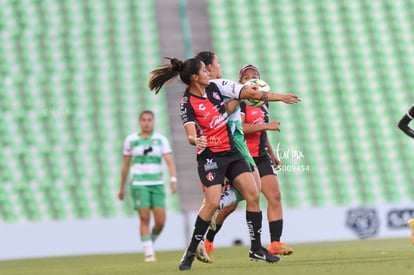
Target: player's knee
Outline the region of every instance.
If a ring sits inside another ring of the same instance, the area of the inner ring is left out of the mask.
[[[279,203],[281,203],[282,197],[281,198],[281,194],[282,193],[278,192],[276,193],[271,196],[271,200],[274,202]]]
[[[248,194],[247,193],[246,198],[245,198],[248,203],[259,203],[260,201],[260,194],[257,192],[252,192]]]
[[[149,224],[150,220],[150,217],[149,216],[145,216],[141,215],[139,219],[140,219],[140,223],[143,224]]]

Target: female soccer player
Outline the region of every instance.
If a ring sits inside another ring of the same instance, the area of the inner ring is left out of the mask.
[[[230,121],[234,122],[234,127],[232,128],[232,132],[235,143],[251,167],[256,180],[256,184],[260,191],[261,185],[261,181],[255,160],[253,160],[245,141],[241,122],[240,111],[238,110],[230,116]],[[211,262],[214,262],[211,254],[214,249],[214,240],[215,236],[221,228],[224,221],[236,208],[238,204],[233,204],[224,208],[218,214],[214,222],[214,227],[210,226],[204,244],[206,253]],[[219,63],[218,58],[213,52],[199,52],[196,57],[201,59],[206,64],[212,78],[221,77],[221,67]],[[293,250],[287,247],[282,243],[277,243],[272,241],[271,247],[273,247],[272,253],[284,255],[289,255],[293,253]],[[251,68],[245,65],[240,72],[240,83],[245,83],[249,80],[255,78],[253,77],[246,79],[246,75],[242,80],[242,76],[245,72],[249,73]],[[277,227],[273,223],[269,223],[272,231],[276,233],[272,234],[271,235],[272,240],[278,237],[272,237],[279,234],[274,231],[279,229],[280,222],[277,222]],[[269,130],[278,130],[278,122],[272,122],[267,126]],[[275,200],[269,196],[270,200],[269,208]],[[255,77],[259,79],[259,74],[256,67],[252,66],[256,69],[256,73]],[[283,100],[286,103],[293,103],[301,101],[297,96],[295,102],[287,102]],[[280,164],[279,160],[274,158],[276,165]],[[198,253],[204,253],[203,249],[199,248]],[[200,258],[203,258],[203,255],[196,255]],[[264,195],[268,198],[268,192]],[[268,216],[275,216],[268,213]],[[280,241],[280,233],[279,235],[279,239]]]
[[[401,120],[398,125],[399,128],[409,136],[413,138],[414,138],[414,129],[413,129],[409,127],[409,122],[410,124],[411,120],[414,120],[414,104],[404,116]]]
[[[164,159],[168,167],[171,178],[170,181],[170,186],[172,193],[176,193],[176,174],[175,165],[171,153],[171,149],[168,140],[162,135],[153,131],[154,125],[154,113],[148,109],[140,113],[139,117],[140,133],[134,133],[130,135],[125,139],[123,151],[124,156],[121,177],[120,190],[118,196],[120,200],[124,200],[125,185],[128,172],[130,170],[131,178],[130,189],[134,207],[138,212],[140,223],[140,231],[141,241],[144,247],[145,261],[150,262],[156,261],[155,255],[153,247],[153,243],[162,231],[166,219],[164,183],[162,179],[162,159]],[[154,217],[154,225],[150,233],[150,213],[151,209]]]
[[[250,153],[254,159],[259,171],[261,182],[261,191],[268,201],[267,216],[269,223],[269,229],[271,241],[268,250],[273,254],[288,256],[293,253],[293,249],[288,247],[284,243],[280,242],[283,228],[283,214],[280,189],[278,179],[273,169],[280,166],[280,161],[275,155],[267,136],[266,130],[273,130],[280,131],[279,127],[280,123],[276,121],[269,122],[268,103],[258,108],[249,106],[243,102],[240,104],[243,124],[243,128],[248,148]],[[252,79],[259,79],[260,75],[259,70],[254,65],[246,65],[240,69],[240,83],[244,83]]]
[[[222,192],[221,186],[226,176],[238,190],[246,201],[246,219],[249,230],[251,242],[251,248],[249,252],[249,258],[256,260],[262,260],[274,263],[281,259],[271,254],[261,245],[261,230],[262,214],[260,208],[260,197],[248,165],[240,153],[235,147],[232,140],[228,123],[228,113],[232,112],[232,107],[223,104],[222,93],[227,94],[233,93],[240,98],[241,93],[256,94],[256,98],[263,97],[263,93],[257,97],[257,87],[251,86],[244,86],[228,80],[209,81],[209,74],[204,64],[200,59],[193,58],[182,61],[172,57],[169,64],[162,64],[159,68],[152,71],[148,87],[157,94],[165,83],[180,75],[181,81],[187,85],[184,95],[181,100],[181,115],[184,127],[189,143],[196,146],[199,178],[205,187],[205,206],[200,210],[195,223],[191,241],[182,258],[179,266],[179,270],[189,270],[195,257],[197,246],[202,239],[207,230],[213,215],[218,207]]]

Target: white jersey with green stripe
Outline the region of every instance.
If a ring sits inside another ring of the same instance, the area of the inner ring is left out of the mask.
[[[215,83],[219,82],[223,85],[218,85],[220,93],[223,96],[224,102],[227,102],[234,99],[239,99],[241,91],[244,85],[230,80],[224,79],[214,79],[208,81]],[[238,105],[234,112],[228,117],[228,122],[233,135],[235,131],[239,131],[242,135],[243,133],[241,118],[241,111]]]
[[[131,164],[130,169],[131,183],[133,186],[144,185],[155,185],[164,184],[163,177],[163,170],[162,163],[163,155],[171,153],[171,148],[167,138],[160,134],[155,132],[148,138],[143,138],[137,133],[132,134],[127,137],[124,142],[123,155],[126,156],[131,156]]]

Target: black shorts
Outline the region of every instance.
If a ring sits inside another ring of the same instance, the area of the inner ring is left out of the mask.
[[[259,157],[255,157],[253,158],[258,168],[260,177],[263,177],[269,175],[276,175],[275,171],[274,170],[273,163],[271,159],[268,155],[266,155]]]
[[[245,159],[237,149],[235,149],[228,151],[216,153],[211,152],[208,148],[204,152],[197,156],[198,168],[198,173],[201,181],[203,185],[207,187],[219,184],[222,185],[226,176],[231,183],[239,175],[245,172],[253,172],[250,168]]]

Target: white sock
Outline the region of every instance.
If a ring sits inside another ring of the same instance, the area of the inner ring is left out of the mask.
[[[155,253],[154,254],[153,244],[152,240],[145,240],[147,241],[142,241],[142,246],[143,244],[145,256],[154,255]]]

